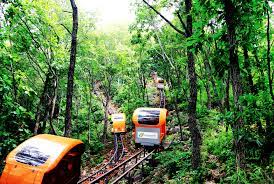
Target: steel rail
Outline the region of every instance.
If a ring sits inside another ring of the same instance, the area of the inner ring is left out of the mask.
[[[115,134],[115,138],[114,142],[115,146],[115,151],[114,153],[108,162],[104,164],[101,168],[96,171],[88,176],[79,180],[77,183],[78,184],[82,183],[87,180],[93,177],[97,174],[99,173],[104,169],[114,160],[115,156],[116,155],[118,150],[118,146],[116,146],[117,142],[117,138]]]
[[[154,153],[155,149],[152,151],[147,155],[140,160],[131,167],[131,168],[126,171],[112,182],[111,184],[114,184],[121,180],[123,178],[131,171],[135,168],[141,163],[146,160],[147,160],[148,156],[149,157]]]
[[[117,169],[123,166],[127,163],[131,161],[133,159],[138,157],[141,153],[145,151],[144,149],[143,149],[139,151],[135,154],[129,158],[122,162],[118,165],[114,167],[110,170],[103,174],[97,178],[91,181],[90,183],[92,184],[97,182],[105,178]]]
[[[158,89],[160,92],[160,106],[159,104],[160,108],[165,108],[165,104],[166,106],[165,101],[165,94],[163,89]]]
[[[117,134],[114,134],[115,141],[114,142],[114,146],[115,150],[114,155],[113,154],[114,159],[112,159],[112,162],[114,160],[114,162],[118,161],[116,160],[119,147],[118,138]]]
[[[120,135],[120,140],[122,148],[122,151],[118,160],[118,161],[122,159],[120,158],[122,158],[124,154],[124,150],[125,148],[124,147],[123,138],[121,134]]]

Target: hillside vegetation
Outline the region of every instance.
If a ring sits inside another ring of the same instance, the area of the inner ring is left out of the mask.
[[[126,113],[129,136],[133,126],[131,119],[133,111],[139,107],[152,106],[155,90],[151,86],[152,81],[151,74],[156,73],[165,80],[166,107],[169,111],[168,124],[169,128],[179,127],[179,132],[175,136],[178,140],[168,149],[156,154],[157,168],[145,168],[150,177],[143,182],[171,183],[273,183],[274,167],[273,143],[274,131],[274,96],[273,92],[274,62],[273,36],[274,32],[274,2],[265,0],[148,0],[132,0],[132,7],[135,14],[135,21],[129,25],[114,25],[103,31],[96,27],[96,14],[82,11],[73,0],[6,0],[0,2],[0,165],[3,169],[5,158],[10,151],[23,141],[36,134],[47,133],[81,139],[86,146],[82,161],[82,167],[91,167],[102,162],[104,156],[111,147],[110,119],[109,115],[115,111]]]

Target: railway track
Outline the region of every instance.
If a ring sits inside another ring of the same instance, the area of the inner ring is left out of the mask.
[[[155,149],[149,152],[143,148],[130,155],[128,155],[116,162],[116,164],[111,167],[107,168],[107,166],[112,162],[110,161],[101,168],[94,173],[84,178],[83,178],[77,182],[78,184],[82,183],[87,184],[87,183],[91,184],[104,182],[102,183],[116,183],[126,177],[130,180],[132,179],[130,173],[130,172],[138,166],[143,162],[152,156],[152,155],[155,151]],[[114,177],[117,176],[119,177]]]
[[[158,89],[160,93],[160,103],[159,107],[161,108],[165,108],[166,104],[165,94],[163,89]]]
[[[120,160],[124,156],[125,152],[125,147],[123,141],[123,136],[120,134],[114,134],[114,152],[110,159],[98,169],[96,171],[89,175],[80,179],[77,183],[86,183],[86,181],[91,181],[91,180],[96,178],[104,173],[108,171],[109,167],[111,167]]]

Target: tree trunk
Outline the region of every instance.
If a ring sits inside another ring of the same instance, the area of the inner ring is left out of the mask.
[[[230,103],[229,98],[230,84],[229,86],[230,82],[230,72],[228,69],[227,74],[226,84],[225,91],[225,97],[224,104],[227,111],[230,111]]]
[[[257,92],[256,88],[254,87],[252,74],[251,73],[250,64],[248,52],[247,48],[244,45],[243,49],[244,53],[244,66],[247,72],[248,83],[250,90],[251,93],[256,94]]]
[[[183,138],[182,125],[182,124],[179,112],[178,104],[178,100],[177,95],[176,93],[175,102],[175,110],[178,122],[180,129],[180,139],[182,142]]]
[[[213,103],[214,101],[217,105],[217,106],[221,108],[221,99],[220,101],[219,97],[215,81],[214,80],[212,73],[211,66],[210,66],[208,54],[211,51],[208,49],[204,49],[206,50],[205,55],[206,59],[204,61],[205,68],[207,73],[208,73],[208,78],[212,85],[213,90],[214,94],[214,100]],[[210,86],[209,87],[210,89]]]
[[[40,133],[41,131],[38,130],[42,128],[40,128],[40,123],[42,118],[44,119],[46,119],[42,117],[44,116],[46,107],[45,107],[47,102],[46,101],[48,95],[49,97],[48,91],[50,84],[50,73],[48,72],[46,76],[46,79],[44,84],[43,91],[40,97],[38,107],[37,105],[37,110],[35,120],[34,135],[37,135],[39,131]]]
[[[79,121],[78,123],[79,110],[81,106],[82,97],[80,94],[80,100],[79,97],[77,97],[75,98],[76,104],[76,108],[75,121],[75,125],[76,129],[78,132],[78,139],[80,135],[79,128],[79,123],[78,125]]]
[[[145,100],[146,92],[146,80],[143,72],[141,71],[139,71],[140,81],[142,85],[142,96],[143,102],[147,101]]]
[[[102,140],[103,143],[106,143],[107,138],[107,134],[108,122],[109,109],[109,105],[111,98],[111,86],[113,78],[113,77],[110,73],[106,73],[108,74],[105,74],[105,80],[106,80],[103,86],[103,90],[104,98],[102,99],[102,103],[104,107],[104,124]],[[109,76],[106,76],[107,75]]]
[[[234,13],[236,12],[233,2],[230,0],[223,0],[224,5],[225,19],[228,31],[229,43],[229,55],[230,67],[232,86],[235,106],[238,112],[242,111],[242,107],[239,103],[239,98],[242,94],[242,88],[240,74],[240,70],[238,58],[238,54],[236,46],[236,34],[235,30],[236,22],[236,18]],[[243,126],[243,122],[241,118],[238,121],[233,124],[234,144],[235,144],[236,160],[237,164],[240,168],[244,168],[245,166],[245,157],[244,142],[240,134]]]
[[[188,123],[192,139],[192,166],[194,169],[198,169],[200,167],[201,161],[200,149],[201,141],[201,137],[200,132],[197,125],[196,116],[197,93],[197,78],[195,70],[195,63],[193,54],[191,50],[192,50],[192,46],[187,47],[188,67],[188,71],[190,87],[190,95],[188,111]],[[185,2],[187,17],[187,37],[191,37],[192,35],[192,17],[191,13],[192,5],[192,0],[186,0]]]
[[[188,113],[188,123],[191,134],[192,140],[192,166],[195,170],[199,168],[201,163],[200,158],[200,156],[201,135],[197,125],[196,116],[197,91],[197,78],[195,70],[195,64],[194,57],[192,51],[193,46],[189,46],[187,49],[188,65],[188,72],[190,87],[190,95]],[[168,20],[163,15],[147,2],[148,1],[143,0],[144,3],[156,13],[178,33],[187,38],[191,37],[192,35],[192,17],[191,13],[192,5],[192,0],[185,0],[185,8],[187,15],[187,25],[185,25],[181,18],[179,13],[177,11],[177,14],[180,20],[180,22],[185,30],[185,32],[179,29]]]
[[[51,133],[55,135],[56,135],[56,132],[53,125],[53,118],[55,110],[56,103],[58,90],[58,78],[56,75],[56,80],[54,82],[54,96],[52,102],[52,106],[50,116],[50,121]]]
[[[78,21],[78,10],[74,0],[70,0],[72,9],[73,11],[73,25],[71,37],[71,43],[70,60],[70,64],[68,72],[67,94],[66,108],[65,123],[65,127],[64,136],[69,137],[71,136],[71,114],[72,102],[73,92],[74,76],[74,72],[76,60],[77,45],[77,41]]]
[[[13,94],[15,102],[17,102],[17,89],[18,91],[17,83],[15,78],[15,74],[13,66],[13,61],[11,58],[10,69],[11,67],[12,79],[13,93]]]
[[[260,73],[260,79],[263,78],[264,78],[264,72],[262,63],[259,58],[258,55],[258,54],[257,50],[254,49],[252,53],[253,53],[256,63],[257,64],[255,64]]]
[[[49,119],[54,112],[54,111],[57,95],[56,87],[57,83],[57,79],[56,70],[55,68],[53,69],[48,71],[48,72],[46,75],[46,79],[44,83],[43,91],[40,97],[39,103],[37,107],[36,118],[35,116],[36,122],[35,120],[34,134],[43,133],[46,127],[47,120]],[[42,126],[40,126],[40,123],[43,122]],[[52,121],[53,117],[49,120]]]
[[[91,102],[92,98],[90,93],[89,97],[89,98],[88,107],[89,105],[88,110],[88,118],[87,116],[88,120],[88,142],[89,144],[91,139],[90,136],[91,126],[90,128],[91,120]]]
[[[205,83],[204,85],[206,90],[207,96],[207,108],[210,110],[212,107],[212,100],[210,88],[210,84],[208,83],[210,83],[211,73],[209,67],[208,69],[208,64],[209,64],[207,60],[208,59],[205,59],[204,66],[206,69],[205,73],[204,71],[204,76],[206,79]]]
[[[274,102],[274,97],[272,84],[271,63],[271,58],[270,53],[271,55],[270,50],[271,50],[270,37],[270,18],[269,11],[270,10],[266,9],[267,13],[267,68],[268,66],[267,70],[268,72],[269,88],[271,97]],[[266,3],[268,3],[267,1]]]
[[[259,84],[258,89],[260,89],[264,91],[266,90],[265,81],[264,83],[265,75],[264,68],[261,61],[258,56],[258,53],[256,49],[254,49],[253,52],[254,57],[256,62],[256,64],[255,64],[257,68],[260,73],[259,77],[258,75],[259,79],[259,83],[257,83],[258,86]]]
[[[102,141],[105,145],[107,138],[107,133],[108,119],[108,109],[109,101],[107,98],[106,101],[104,105],[104,125],[103,132]]]
[[[210,87],[209,86],[208,81],[206,81],[205,88],[206,88],[207,98],[207,109],[210,110],[212,108],[211,99]]]
[[[267,117],[266,120],[266,125],[265,138],[265,142],[263,148],[263,152],[261,157],[263,161],[267,164],[269,164],[268,162],[270,158],[271,154],[272,152],[273,154],[274,148],[274,142],[273,138],[274,134],[274,128],[273,124],[274,118],[272,117]]]
[[[88,96],[89,94],[88,100],[89,98],[88,103],[88,143],[90,143],[91,137],[90,135],[91,131],[91,117],[92,105],[92,101],[93,85],[94,81],[92,76],[92,72],[90,70],[88,71],[89,75],[89,86],[88,88],[89,92]]]
[[[251,73],[250,62],[247,48],[244,45],[243,49],[244,53],[244,66],[247,72],[248,83],[250,90],[249,90],[252,94],[256,95],[258,92],[255,86],[254,86],[252,74]],[[258,133],[260,135],[262,135],[263,131],[262,125],[261,121],[257,121]],[[252,105],[255,106],[252,108],[257,108],[257,107],[256,103]]]

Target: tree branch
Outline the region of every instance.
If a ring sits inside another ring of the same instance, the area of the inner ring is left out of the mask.
[[[159,36],[156,30],[155,34],[157,38],[159,45],[163,54],[162,57],[164,58],[165,57],[173,69],[175,68],[174,65],[173,65],[171,60],[167,55],[161,41]]]
[[[147,2],[144,0],[143,1],[144,3],[156,13],[167,23],[177,32],[180,34],[185,36],[185,33],[181,30],[179,29],[174,25],[166,18],[158,11],[152,6]]]
[[[31,28],[30,27],[24,19],[23,21],[23,18],[19,16],[19,18],[23,23],[24,24],[26,29],[30,36],[32,40],[33,42],[34,40],[35,45],[34,43],[35,48],[36,48],[42,52],[44,56],[45,56],[46,62],[49,66],[50,68],[50,65],[47,61],[49,61],[49,59],[46,52],[45,51],[42,46],[36,39],[31,31]]]
[[[64,27],[70,35],[72,34],[70,30],[63,24],[59,24]]]
[[[179,19],[179,20],[183,27],[187,35],[189,35],[189,32],[185,24],[182,19],[181,15],[180,14],[178,10],[176,13]]]
[[[63,10],[63,12],[70,13],[72,14],[73,12],[65,10]]]

